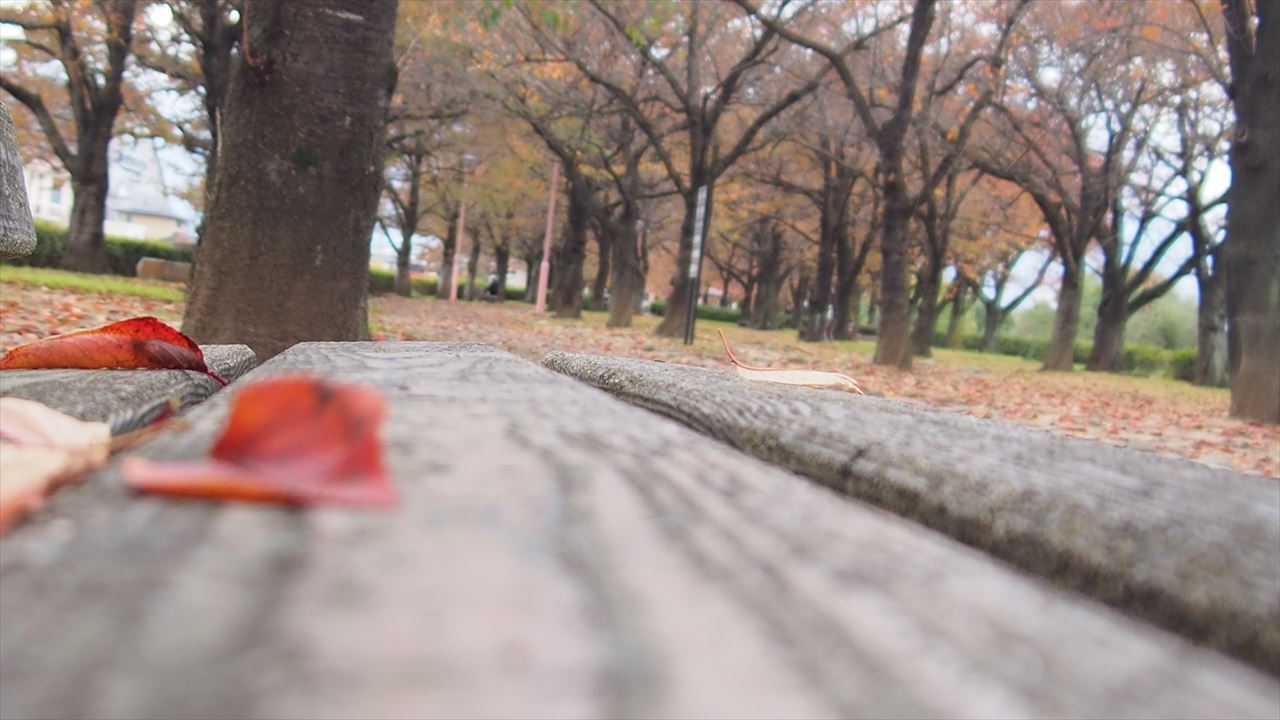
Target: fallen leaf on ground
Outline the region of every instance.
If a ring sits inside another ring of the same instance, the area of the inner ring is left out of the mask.
[[[16,398],[0,398],[0,535],[26,513],[38,507],[46,495],[58,486],[77,479],[105,463],[111,448],[110,428],[106,423],[84,422],[53,410],[37,402]]]
[[[0,369],[41,369],[64,368],[87,369],[178,369],[202,372],[226,386],[228,381],[207,367],[200,347],[187,336],[154,317],[139,317],[95,328],[77,331],[45,338],[13,348],[0,359]]]
[[[821,388],[832,388],[852,390],[860,394],[865,394],[855,379],[843,374],[825,371],[779,369],[755,367],[741,363],[731,350],[723,331],[718,332],[728,358],[734,366],[737,374],[745,380]]]
[[[204,461],[189,462],[157,462],[135,457],[126,458],[121,469],[129,485],[141,491],[177,496],[291,504],[327,504],[381,506],[393,504],[397,497],[383,466],[378,430],[386,412],[386,402],[378,392],[367,388],[308,377],[287,377],[248,384],[235,395],[227,425]]]

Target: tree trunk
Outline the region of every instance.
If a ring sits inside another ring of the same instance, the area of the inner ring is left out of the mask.
[[[782,313],[778,303],[784,280],[777,262],[768,262],[763,265],[753,301],[749,326],[756,329],[767,330],[775,329]]]
[[[810,276],[806,269],[802,268],[795,284],[792,289],[792,310],[793,322],[798,326],[805,316],[803,305],[805,299],[808,295],[810,280]],[[758,290],[756,303],[760,305],[759,292]]]
[[[874,364],[893,365],[905,370],[911,369],[912,357],[909,339],[910,325],[910,310],[907,281],[907,254],[909,242],[907,234],[910,212],[904,190],[899,182],[891,180],[885,183],[884,223],[881,244],[882,259],[879,289],[880,318]]]
[[[1197,328],[1197,361],[1193,380],[1194,384],[1218,387],[1225,386],[1227,381],[1227,349],[1225,289],[1221,273],[1205,273],[1202,277],[1198,272],[1197,276],[1200,294]]]
[[[567,167],[565,173],[568,180],[568,217],[564,232],[565,241],[560,249],[556,269],[549,279],[552,283],[551,304],[557,318],[580,318],[583,306],[582,292],[584,287],[583,270],[585,258],[593,189],[579,169]]]
[[[591,302],[591,311],[604,312],[608,306],[605,295],[609,282],[611,270],[612,245],[617,241],[607,231],[601,230],[597,234],[598,264],[592,287]]]
[[[476,293],[476,277],[482,250],[482,244],[479,233],[472,234],[471,248],[469,254],[467,272],[467,281],[465,291],[462,296],[468,301],[474,301]]]
[[[1087,370],[1109,372],[1120,372],[1124,370],[1123,355],[1124,335],[1128,314],[1122,288],[1110,293],[1104,289],[1098,310],[1098,317],[1094,335],[1093,344],[1086,366]]]
[[[1082,266],[1079,262],[1068,262],[1063,260],[1063,276],[1058,294],[1054,325],[1049,347],[1043,365],[1043,370],[1071,371],[1073,364],[1075,339],[1079,322],[1079,315],[1082,296],[1081,284]]]
[[[643,278],[640,273],[639,236],[637,229],[637,219],[634,212],[624,208],[619,220],[614,227],[615,236],[612,241],[611,282],[611,299],[606,327],[630,327],[635,310],[643,296]]]
[[[680,241],[676,259],[677,269],[672,281],[673,285],[666,302],[666,309],[662,320],[655,330],[655,334],[666,337],[683,337],[689,300],[690,278],[689,271],[691,263],[693,227],[695,223],[697,206],[697,189],[704,183],[700,175],[694,174],[689,192],[684,194],[684,215],[682,219]],[[704,222],[704,230],[710,226],[713,189],[707,182],[708,188],[706,214]]]
[[[411,297],[412,293],[411,270],[411,261],[412,243],[410,237],[405,237],[402,232],[401,242],[397,250],[396,264],[397,268],[394,284],[394,293],[406,297]]]
[[[919,276],[918,294],[920,298],[911,339],[912,351],[917,356],[930,357],[934,334],[938,313],[938,296],[942,266],[938,259],[927,259],[923,271]]]
[[[993,302],[984,302],[983,324],[981,346],[983,352],[994,353],[998,352],[998,330],[1004,319],[1004,315],[999,308],[999,299]]]
[[[1257,18],[1256,43],[1250,58],[1241,38],[1229,37],[1236,121],[1230,154],[1232,180],[1228,195],[1227,231],[1224,252],[1230,356],[1231,416],[1271,423],[1280,422],[1280,221],[1280,154],[1280,126],[1276,121],[1276,109],[1280,104],[1280,11],[1273,2],[1257,2],[1254,9]],[[1223,1],[1229,22],[1234,18],[1247,27],[1247,3]]]
[[[495,271],[499,286],[499,290],[494,300],[500,303],[506,301],[506,287],[507,277],[509,270],[511,253],[509,246],[504,244],[497,246],[494,250],[495,263],[496,267]]]
[[[541,254],[539,253],[523,259],[526,265],[526,286],[523,301],[531,303],[536,301],[536,289],[538,285],[539,279],[541,260]]]
[[[830,211],[826,206],[830,204],[830,198],[825,198],[820,221],[818,254],[815,274],[803,323],[798,328],[798,338],[803,341],[819,342],[827,339],[827,311],[831,301],[832,282],[835,265],[836,240],[834,230],[830,223]]]
[[[457,224],[459,217],[460,205],[454,205],[448,214],[446,235],[442,240],[442,248],[441,265],[438,275],[436,294],[437,299],[449,299],[449,294],[452,289],[457,247]]]
[[[1117,372],[1123,371],[1123,339],[1128,313],[1123,273],[1115,272],[1104,272],[1102,295],[1099,303],[1092,348],[1085,368],[1092,371]]]
[[[846,337],[839,337],[835,339],[857,340],[860,326],[862,301],[862,288],[856,280],[849,285],[849,289],[846,294],[845,311],[849,320],[846,329]]]
[[[956,278],[955,294],[951,301],[951,305],[945,339],[945,348],[956,348],[962,345],[962,341],[964,329],[964,316],[968,309],[969,292],[966,286],[959,284],[959,278]]]
[[[368,245],[378,201],[385,144],[385,112],[394,73],[392,50],[397,4],[394,0],[370,2],[257,0],[243,9],[248,32],[236,63],[222,124],[222,155],[199,262],[196,266],[183,329],[202,343],[248,343],[263,360],[303,340],[367,340]]]
[[[68,270],[96,273],[107,273],[110,269],[104,234],[105,206],[108,193],[108,178],[105,169],[101,174],[86,180],[78,180],[72,176],[73,201],[68,232],[61,261],[61,267]],[[105,168],[105,147],[103,164]]]

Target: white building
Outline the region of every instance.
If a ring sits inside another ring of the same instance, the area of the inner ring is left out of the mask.
[[[163,167],[154,142],[121,137],[112,140],[109,152],[109,191],[103,232],[108,236],[144,240],[155,240],[173,242],[192,242],[184,227],[185,216],[179,212],[171,189],[166,182]],[[24,178],[33,216],[36,220],[64,226],[69,224],[73,200],[69,176],[62,168],[37,159],[24,165]]]

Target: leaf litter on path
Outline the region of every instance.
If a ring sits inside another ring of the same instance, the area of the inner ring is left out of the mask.
[[[1145,383],[1141,379],[1093,373],[1041,373],[1031,364],[1011,360],[994,369],[987,356],[973,355],[982,367],[959,366],[957,362],[917,361],[911,373],[876,365],[844,343],[797,343],[794,332],[764,332],[738,328],[730,332],[733,343],[769,368],[828,368],[856,377],[862,386],[889,397],[943,410],[990,418],[1128,448],[1181,457],[1244,472],[1280,478],[1280,428],[1228,418],[1229,394],[1224,390],[1193,387],[1183,383]],[[605,329],[599,315],[586,322],[534,315],[530,304],[449,302],[386,295],[370,298],[375,340],[471,341],[490,344],[536,362],[552,349],[621,356],[722,368],[722,350],[705,329],[692,347],[651,334],[656,319],[637,315],[638,328]],[[0,282],[0,350],[42,336],[29,329],[57,324],[64,331],[140,314],[175,320],[181,317],[182,305],[122,295],[81,296],[73,292]],[[65,301],[90,313],[78,321],[58,310]],[[1057,421],[1068,411],[1077,418],[1063,427]]]

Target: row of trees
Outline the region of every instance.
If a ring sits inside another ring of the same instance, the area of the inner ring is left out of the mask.
[[[929,350],[940,315],[950,308],[952,338],[966,309],[980,304],[988,344],[1013,309],[1047,276],[1057,284],[1057,315],[1045,367],[1071,368],[1084,272],[1097,272],[1103,285],[1089,368],[1119,370],[1127,318],[1190,275],[1200,287],[1198,382],[1231,380],[1235,415],[1280,420],[1280,241],[1275,128],[1265,111],[1277,101],[1277,19],[1267,3],[1233,0],[1170,3],[914,2],[823,3],[734,1],[721,3],[402,3],[388,64],[363,82],[389,91],[388,102],[328,111],[336,118],[377,107],[384,127],[379,224],[397,248],[401,293],[423,236],[436,236],[444,292],[459,249],[468,249],[470,278],[486,260],[502,276],[515,258],[537,273],[549,160],[564,178],[560,235],[551,253],[551,307],[562,317],[582,312],[584,286],[596,307],[609,300],[610,325],[628,325],[638,296],[654,273],[672,275],[661,334],[679,334],[689,294],[698,193],[706,193],[707,280],[743,305],[745,322],[769,328],[789,306],[804,341],[849,338],[864,318],[877,329],[876,362],[904,367]],[[193,298],[198,317],[206,288],[228,282],[219,268],[257,262],[264,250],[217,221],[226,179],[236,76],[262,84],[282,75],[265,53],[288,12],[264,0],[243,8],[233,0],[171,0],[162,6],[107,0],[93,7],[54,1],[6,11],[4,19],[26,31],[15,49],[24,74],[3,80],[73,178],[77,207],[66,261],[70,267],[98,268],[106,144],[122,116],[130,132],[160,132],[207,157],[209,209]],[[319,135],[302,142],[307,123],[280,118],[282,133],[255,152],[287,159],[269,181],[302,182],[307,197],[324,196],[332,179],[304,182],[324,151]],[[285,242],[280,254],[298,269],[328,250]],[[272,234],[300,234],[303,215],[276,214]],[[275,89],[239,102],[281,106]],[[177,90],[186,102],[155,103],[164,88]],[[220,262],[224,242],[247,256]],[[365,176],[343,172],[351,195]],[[1223,189],[1225,159],[1231,166],[1231,189]]]

